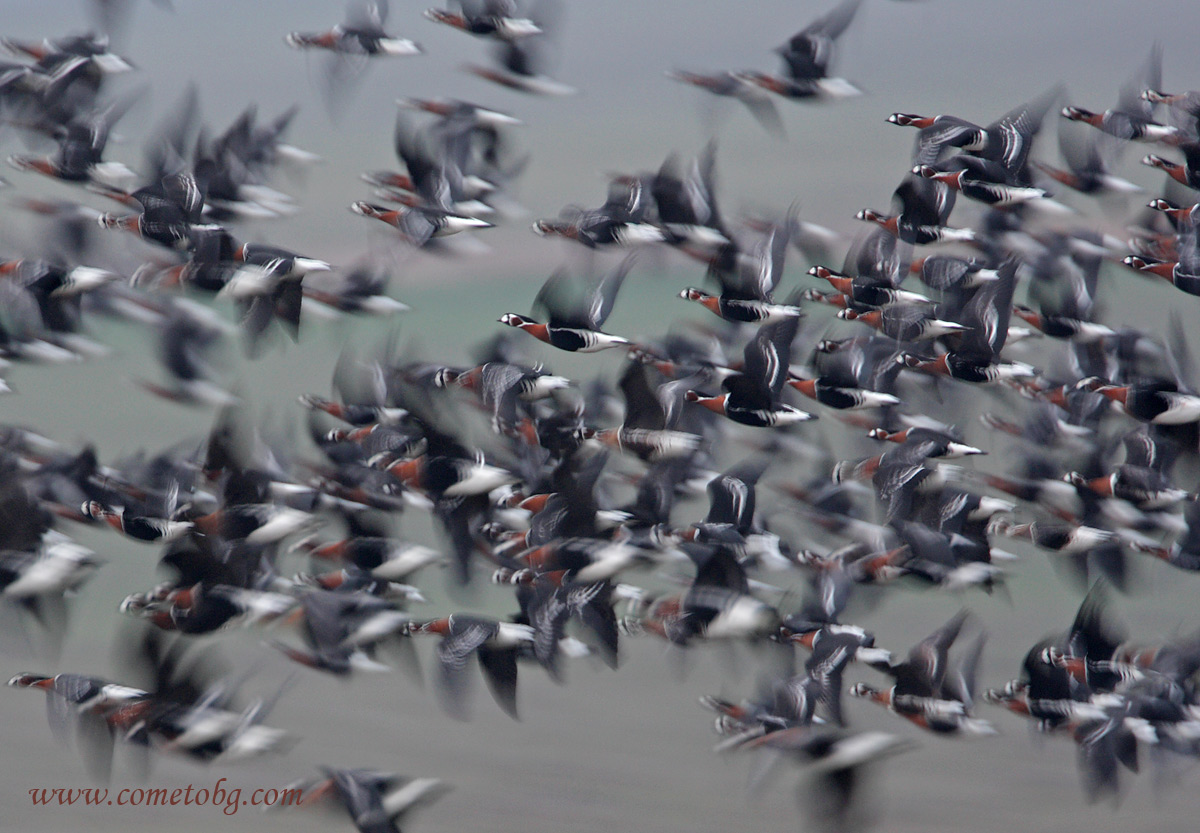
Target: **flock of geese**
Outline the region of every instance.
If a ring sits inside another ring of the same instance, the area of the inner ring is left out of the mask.
[[[671,153],[657,170],[610,175],[606,193],[532,223],[531,248],[550,236],[577,255],[551,273],[527,313],[497,308],[495,333],[461,333],[472,359],[424,360],[395,346],[342,354],[328,396],[295,390],[309,440],[300,448],[276,441],[249,416],[255,393],[230,387],[217,357],[234,340],[254,362],[325,325],[317,317],[393,316],[409,309],[389,295],[385,264],[340,265],[246,237],[246,223],[287,223],[300,206],[277,186],[281,171],[313,163],[313,154],[285,142],[294,108],[264,121],[252,107],[222,130],[204,124],[191,89],[146,138],[138,170],[110,158],[109,139],[144,91],[123,92],[114,78],[138,70],[101,35],[39,40],[2,39],[12,59],[0,65],[0,111],[13,152],[6,210],[38,216],[42,235],[0,263],[0,355],[10,397],[22,397],[21,378],[106,354],[91,323],[103,317],[153,348],[162,372],[136,392],[214,413],[208,437],[108,460],[103,436],[78,444],[14,423],[0,429],[0,582],[7,650],[29,664],[9,684],[45,693],[53,731],[81,748],[91,777],[107,782],[118,746],[144,765],[162,754],[211,765],[288,752],[298,735],[268,722],[277,699],[305,696],[298,680],[435,667],[431,695],[450,718],[467,719],[477,673],[502,712],[520,719],[519,677],[542,673],[558,683],[584,657],[619,674],[627,640],[659,640],[669,652],[714,658],[725,645],[755,666],[741,700],[696,691],[719,736],[715,749],[802,767],[804,816],[818,828],[860,827],[874,769],[918,745],[987,740],[1019,717],[1055,742],[1074,745],[1085,799],[1114,798],[1148,760],[1158,776],[1182,777],[1200,754],[1200,634],[1129,637],[1107,602],[1139,570],[1200,571],[1200,393],[1188,342],[1200,280],[1200,93],[1165,91],[1156,48],[1108,109],[1050,90],[982,125],[953,115],[895,112],[885,121],[916,132],[910,167],[896,171],[890,210],[861,209],[862,232],[851,245],[792,209],[736,220],[720,210],[715,143],[690,159]],[[399,169],[363,172],[365,198],[340,209],[387,226],[393,246],[455,256],[455,241],[518,221],[513,187],[532,163],[512,135],[519,118],[487,104],[402,98],[393,138]],[[1046,553],[1084,590],[1060,615],[1066,629],[1034,644],[1008,678],[981,689],[978,676],[988,634],[967,607],[910,646],[850,622],[876,605],[915,606],[922,593],[1003,594],[1021,565],[1006,546]],[[662,69],[679,82],[741,103],[766,130],[782,136],[781,108],[862,94],[832,72],[837,37],[854,24],[861,0],[844,0],[779,46],[780,71]],[[572,95],[547,69],[561,15],[555,1],[463,0],[424,17],[489,43],[492,60],[465,68],[481,79],[532,96]],[[158,566],[110,614],[127,666],[121,677],[53,671],[72,632],[66,611],[106,559],[70,537],[86,525],[158,550]],[[330,766],[300,784],[306,805],[332,801],[365,833],[388,831],[448,788],[440,779]],[[420,60],[421,44],[389,26],[386,0],[352,2],[344,21],[325,31],[278,33],[288,48],[328,53],[329,95],[349,95],[348,80],[377,61]],[[658,332],[625,335],[604,329],[626,283],[644,281],[662,256],[695,271],[694,285],[662,292]],[[298,666],[281,690],[246,697],[253,678],[220,673],[211,648],[224,640],[257,640]],[[1111,287],[1124,282],[1167,304],[1153,333],[1122,325]],[[621,354],[618,377],[553,372],[560,352]],[[843,696],[874,702],[896,718],[894,733],[855,728]],[[1123,240],[1078,207],[1140,200]],[[469,608],[428,610],[429,585],[440,573]],[[1144,146],[1145,175],[1137,184],[1112,173],[1129,144]],[[437,537],[410,541],[398,528],[410,512],[431,517]],[[23,196],[37,176],[57,179],[76,200]],[[871,444],[872,453],[839,460],[835,450]],[[670,322],[686,300],[705,312]],[[1060,154],[1049,153],[1044,133],[1057,128]]]

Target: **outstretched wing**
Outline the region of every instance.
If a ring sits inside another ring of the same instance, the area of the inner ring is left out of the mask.
[[[783,386],[787,379],[790,359],[791,345],[798,331],[799,321],[797,317],[789,317],[778,322],[761,327],[757,335],[744,349],[744,377],[752,381],[764,396],[768,397],[771,404],[779,403]],[[727,382],[732,382],[736,377],[731,377]]]
[[[388,15],[388,0],[352,0],[348,3],[344,24],[344,28],[351,30],[357,30],[381,34]]]
[[[791,38],[779,51],[783,58],[789,76],[798,81],[814,81],[825,77],[833,54],[834,43],[853,19],[862,0],[846,0],[829,13],[810,24]]]
[[[590,295],[587,299],[586,320],[589,329],[598,330],[604,323],[610,314],[615,302],[616,295],[632,267],[636,255],[630,254],[624,258],[614,271],[610,273],[596,283]]]

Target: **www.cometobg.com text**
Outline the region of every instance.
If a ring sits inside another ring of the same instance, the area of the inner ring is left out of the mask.
[[[220,778],[212,788],[200,787],[191,784],[178,788],[127,788],[111,791],[107,788],[30,788],[28,792],[34,806],[66,807],[71,806],[121,806],[128,807],[202,806],[221,807],[225,815],[232,815],[242,807],[298,806],[302,799],[302,788],[259,788],[248,793],[244,800],[242,788],[225,788],[226,778]]]

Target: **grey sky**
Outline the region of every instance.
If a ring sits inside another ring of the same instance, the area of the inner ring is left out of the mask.
[[[540,100],[496,88],[458,70],[465,62],[485,60],[486,44],[423,19],[421,2],[393,2],[387,29],[421,42],[427,55],[374,62],[337,123],[331,122],[316,90],[322,57],[291,51],[281,40],[289,30],[318,30],[342,20],[343,3],[290,0],[176,2],[173,13],[141,1],[120,46],[142,69],[136,83],[150,81],[152,97],[120,126],[134,141],[112,153],[136,164],[145,127],[176,101],[187,81],[197,82],[207,123],[222,128],[248,103],[257,102],[264,117],[297,102],[303,107],[289,138],[326,158],[303,185],[289,186],[304,202],[303,214],[282,222],[262,225],[251,234],[339,261],[383,240],[345,207],[368,194],[359,172],[394,165],[390,138],[397,96],[457,96],[512,112],[528,123],[516,135],[533,156],[518,193],[534,216],[554,215],[566,203],[597,204],[603,200],[603,172],[654,168],[668,152],[695,153],[718,127],[720,196],[728,212],[746,206],[781,209],[798,200],[805,218],[853,232],[853,213],[863,206],[886,208],[891,191],[905,171],[913,134],[883,122],[891,111],[948,112],[985,122],[1063,81],[1071,101],[1100,111],[1115,102],[1118,88],[1158,40],[1164,47],[1164,86],[1170,90],[1200,86],[1200,54],[1193,48],[1200,8],[1184,0],[1163,0],[1141,4],[978,0],[907,2],[866,1],[841,42],[836,69],[867,92],[861,98],[822,107],[780,101],[790,139],[783,143],[768,136],[735,103],[719,102],[724,119],[710,118],[715,101],[664,77],[666,69],[777,69],[771,49],[835,4],[776,0],[698,4],[687,0],[567,2],[555,75],[581,91],[571,98]],[[0,2],[0,29],[13,36],[38,37],[83,29],[85,5],[78,1]],[[561,257],[557,243],[533,239],[524,220],[485,235],[507,262],[533,268]],[[1139,166],[1135,149],[1125,155],[1125,173],[1148,187],[1157,186],[1163,175]],[[422,256],[414,259],[418,274],[434,277],[460,267]],[[1050,118],[1036,155],[1054,159],[1057,119]]]

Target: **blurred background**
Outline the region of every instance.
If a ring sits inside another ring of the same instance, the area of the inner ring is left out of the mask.
[[[1067,102],[1099,111],[1115,104],[1118,88],[1160,43],[1166,91],[1200,88],[1199,7],[1188,1],[1078,3],[867,0],[838,45],[835,72],[857,84],[865,95],[833,104],[778,103],[788,138],[771,137],[740,107],[668,80],[667,70],[777,69],[773,49],[834,4],[775,0],[699,4],[682,0],[567,2],[550,72],[579,93],[540,100],[495,87],[460,71],[461,64],[483,61],[487,45],[423,19],[421,4],[393,1],[386,29],[419,42],[425,55],[373,62],[331,110],[322,94],[324,58],[285,47],[288,31],[321,31],[342,19],[343,4],[310,0],[175,0],[171,9],[138,1],[112,42],[137,68],[113,89],[145,91],[117,128],[107,156],[139,168],[142,139],[194,83],[205,123],[223,127],[252,102],[266,118],[300,104],[287,141],[321,156],[321,162],[277,184],[301,203],[295,216],[241,226],[241,235],[343,265],[369,254],[394,268],[391,294],[414,307],[399,323],[355,320],[306,325],[299,344],[277,344],[256,361],[230,356],[238,386],[261,419],[297,434],[296,395],[325,391],[344,344],[372,344],[398,331],[415,354],[462,362],[470,344],[495,331],[500,312],[526,311],[541,282],[579,247],[533,236],[529,223],[571,204],[600,205],[609,173],[653,170],[674,150],[689,158],[716,136],[718,195],[727,214],[782,212],[795,202],[803,218],[853,238],[860,208],[887,209],[892,191],[910,165],[913,132],[886,124],[889,113],[954,114],[983,124],[1063,83]],[[522,724],[512,722],[481,696],[473,723],[458,724],[441,715],[430,694],[399,675],[357,678],[352,686],[305,671],[271,718],[303,738],[292,754],[239,767],[207,768],[160,759],[147,787],[210,786],[219,776],[244,789],[279,786],[324,764],[374,767],[451,780],[456,791],[411,823],[423,831],[790,830],[800,826],[790,772],[759,796],[748,795],[746,761],[718,758],[700,694],[750,695],[749,668],[702,649],[681,669],[659,642],[632,640],[619,673],[577,662],[561,689],[535,673],[521,679]],[[1120,807],[1084,805],[1071,744],[1033,736],[1017,719],[990,712],[1002,736],[969,743],[923,736],[865,704],[849,704],[852,725],[909,734],[921,749],[886,763],[878,787],[882,831],[1176,831],[1194,826],[1195,785],[1160,791],[1149,777],[1134,782]],[[525,122],[514,134],[531,161],[512,194],[527,211],[475,236],[482,250],[455,258],[410,249],[347,210],[366,194],[360,172],[396,166],[391,143],[397,97],[458,97],[510,113]],[[11,373],[16,395],[0,398],[0,417],[68,443],[96,442],[103,459],[205,435],[214,415],[150,398],[129,381],[154,374],[151,350],[120,325],[100,322],[93,335],[115,352],[84,364]],[[325,821],[301,812],[223,816],[217,808],[32,808],[28,789],[88,784],[81,763],[50,739],[37,696],[0,691],[0,830],[329,829]],[[889,648],[905,649],[966,604],[991,632],[982,674],[984,686],[1013,678],[1030,643],[1071,623],[1080,594],[1057,576],[1044,553],[1023,550],[1005,596],[906,596],[863,617]],[[111,676],[111,646],[121,635],[118,600],[144,582],[157,550],[83,528],[76,538],[111,559],[76,604],[64,652],[55,668]],[[607,330],[630,335],[656,331],[664,319],[693,315],[675,296],[702,268],[673,257],[648,258],[626,285]],[[1117,603],[1117,614],[1147,641],[1196,627],[1191,576],[1150,563]],[[85,31],[91,7],[77,2],[0,0],[0,34],[28,41]],[[1103,293],[1113,322],[1154,328],[1167,304],[1181,304],[1195,323],[1194,298],[1106,273]],[[259,667],[255,688],[265,692],[289,674],[287,663],[242,634],[223,640],[236,668]],[[1119,233],[1144,195],[1099,210],[1087,203],[1078,222]],[[0,206],[0,248],[5,259],[25,253],[32,226]],[[22,195],[78,197],[77,190],[11,170],[4,174]],[[1129,148],[1116,171],[1154,191],[1163,175],[1139,165],[1140,149]],[[615,373],[618,359],[568,360],[545,354],[559,373]],[[1052,110],[1033,155],[1055,163],[1058,119]],[[407,538],[434,540],[426,520],[411,512],[401,524]],[[788,290],[808,265],[793,257],[785,281]],[[19,135],[4,135],[4,153],[25,151]],[[113,786],[137,786],[118,764]],[[433,590],[431,608],[458,604]],[[5,656],[11,674],[29,661]],[[977,434],[985,451],[1003,446]]]

